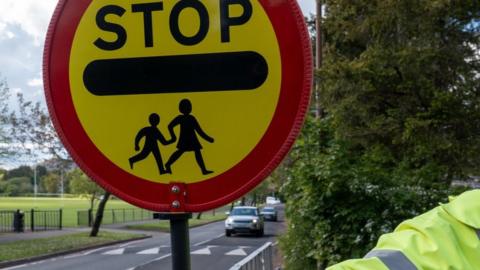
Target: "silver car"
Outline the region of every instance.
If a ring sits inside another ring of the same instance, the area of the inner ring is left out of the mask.
[[[225,235],[229,238],[232,234],[239,233],[252,233],[259,237],[264,236],[264,222],[263,217],[260,213],[257,207],[240,206],[238,207],[234,207],[225,221]]]

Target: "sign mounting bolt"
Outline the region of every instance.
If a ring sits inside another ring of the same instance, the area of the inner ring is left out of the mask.
[[[177,194],[181,191],[180,190],[179,186],[176,185],[171,188],[172,193]]]
[[[176,209],[180,208],[180,202],[176,200],[172,202],[172,207]]]

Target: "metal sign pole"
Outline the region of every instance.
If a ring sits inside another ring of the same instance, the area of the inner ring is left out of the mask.
[[[164,213],[154,213],[154,218],[164,220],[170,220],[171,247],[172,259],[172,270],[191,270],[190,255],[190,250],[189,231],[188,220],[193,217],[191,213],[180,213],[176,214]]]
[[[172,270],[191,270],[190,257],[190,252],[189,233],[188,220],[192,217],[192,213],[184,213],[180,214],[171,214],[170,217],[171,244],[172,256]]]

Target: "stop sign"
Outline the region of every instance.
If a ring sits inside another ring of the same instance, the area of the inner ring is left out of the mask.
[[[108,191],[135,205],[156,211],[189,212],[205,211],[226,204],[247,193],[271,173],[288,152],[300,130],[308,105],[312,80],[312,60],[309,36],[300,10],[295,0],[186,0],[172,1],[118,0],[61,0],[58,4],[48,32],[44,60],[45,92],[50,113],[59,136],[72,157],[86,173]]]

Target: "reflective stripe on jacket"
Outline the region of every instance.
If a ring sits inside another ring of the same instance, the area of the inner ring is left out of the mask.
[[[480,190],[474,190],[463,193],[448,204],[441,205],[426,213],[402,223],[391,233],[381,236],[375,248],[362,259],[349,260],[333,266],[326,270],[438,270],[471,270],[480,269]]]

